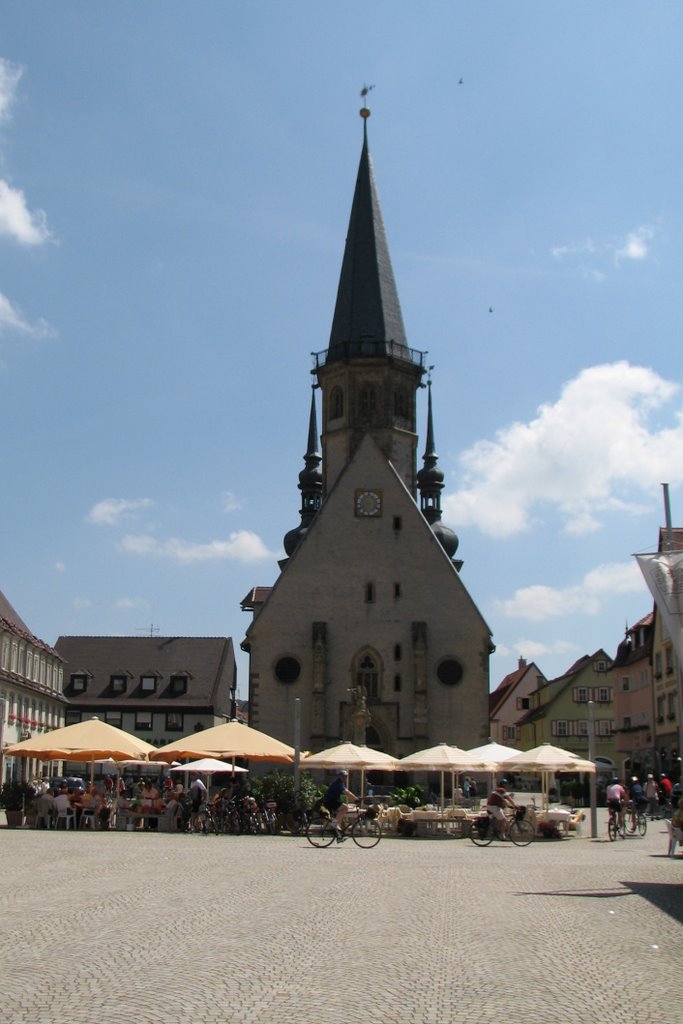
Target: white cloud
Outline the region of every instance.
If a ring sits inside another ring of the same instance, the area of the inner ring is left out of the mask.
[[[629,231],[622,237],[599,241],[589,237],[581,241],[552,247],[550,251],[554,260],[573,264],[582,276],[601,282],[610,266],[620,266],[623,261],[643,261],[650,256],[651,243],[655,237],[655,226],[648,224],[643,224]]]
[[[97,525],[118,526],[122,520],[130,520],[136,518],[135,513],[154,504],[150,498],[135,499],[109,498],[96,503],[86,515],[86,521]]]
[[[73,607],[78,610],[81,610],[89,608],[92,606],[91,600],[87,598],[77,597],[73,599]]]
[[[163,558],[185,564],[206,561],[233,560],[245,563],[263,561],[275,557],[267,548],[257,535],[249,531],[243,530],[231,533],[228,540],[204,543],[188,542],[176,538],[160,541],[149,535],[126,535],[122,541],[122,548],[129,553],[143,556]]]
[[[244,502],[236,497],[232,491],[224,491],[221,496],[221,502],[223,510],[226,513],[239,510],[243,507]]]
[[[124,597],[116,600],[114,607],[118,610],[146,610],[150,607],[148,601],[139,597],[134,598]]]
[[[637,492],[648,494],[659,488],[662,479],[674,485],[683,481],[683,463],[671,454],[683,448],[683,410],[676,409],[672,426],[658,429],[650,426],[651,415],[673,399],[678,387],[649,369],[622,362],[588,368],[564,386],[560,398],[553,404],[542,404],[535,419],[501,428],[494,440],[481,440],[461,455],[463,485],[457,492],[444,496],[444,513],[453,526],[476,526],[484,533],[501,538],[528,531],[546,507],[558,510],[567,532],[578,535],[599,529],[603,512],[618,510],[634,516],[643,510],[633,496]]]
[[[4,180],[0,179],[0,235],[8,236],[21,244],[29,246],[44,244],[50,237],[50,233],[47,227],[45,211],[39,210],[31,212],[28,208],[24,194],[20,189],[13,188]]]
[[[61,573],[65,572],[66,567],[64,562],[59,561],[55,563],[54,567],[57,572]]]
[[[27,321],[19,309],[11,303],[6,296],[0,293],[0,334],[11,332],[34,338],[44,338],[49,336],[53,333],[47,322],[41,319],[32,324]]]
[[[538,584],[518,589],[511,598],[497,603],[505,617],[539,622],[574,614],[596,615],[601,611],[605,601],[615,594],[634,593],[646,589],[636,561],[601,565],[587,573],[579,584],[563,588],[557,588],[542,584]]]
[[[0,123],[7,120],[16,95],[17,86],[23,72],[20,67],[3,58],[0,58]]]

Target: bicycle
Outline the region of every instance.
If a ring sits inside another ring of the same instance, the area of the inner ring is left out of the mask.
[[[631,801],[628,806],[625,813],[625,826],[628,833],[634,835],[637,831],[641,837],[645,836],[647,831],[647,825],[646,806],[637,806]]]
[[[470,839],[476,846],[488,846],[497,838],[502,840],[509,839],[515,846],[528,846],[535,837],[535,830],[533,825],[526,817],[526,807],[519,807],[515,812],[514,818],[508,821],[504,829],[504,835],[500,833],[497,823],[488,811],[472,821],[470,831]]]
[[[381,826],[374,813],[368,809],[358,808],[355,813],[351,812],[351,817],[345,816],[339,821],[328,813],[323,812],[309,817],[306,833],[306,837],[309,843],[316,847],[328,847],[336,840],[343,841],[350,836],[356,845],[362,848],[372,848],[380,842],[381,836]]]
[[[610,841],[614,841],[619,837],[626,839],[626,828],[624,822],[623,811],[618,811],[613,808],[609,808],[608,833]]]

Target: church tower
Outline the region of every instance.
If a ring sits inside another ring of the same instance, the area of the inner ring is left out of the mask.
[[[300,699],[302,748],[315,751],[344,739],[366,742],[398,757],[441,741],[471,748],[488,736],[488,661],[492,648],[490,631],[459,576],[460,562],[453,561],[459,539],[441,521],[442,475],[435,450],[431,379],[428,383],[427,434],[421,469],[417,470],[416,396],[426,371],[424,353],[408,347],[368,145],[367,120],[370,111],[363,107],[363,141],[328,348],[316,354],[304,468],[299,474],[300,522],[284,536],[285,559],[274,587],[254,587],[241,606],[254,614],[242,646],[249,654],[249,712],[251,724],[292,744],[294,737],[294,698]],[[322,436],[318,437],[316,390],[322,394]]]
[[[424,370],[424,353],[408,348],[366,134],[369,110],[362,108],[364,135],[328,349],[315,355],[315,371],[322,393],[323,493],[328,493],[367,433],[371,434],[381,450],[397,471],[411,494],[416,494],[416,395]]]

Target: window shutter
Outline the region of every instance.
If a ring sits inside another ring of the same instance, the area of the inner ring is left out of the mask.
[[[556,720],[552,720],[551,723],[551,735],[556,736],[557,734],[557,724]]]

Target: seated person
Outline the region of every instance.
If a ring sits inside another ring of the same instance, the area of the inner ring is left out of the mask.
[[[169,820],[169,831],[177,831],[179,826],[183,820],[183,809],[177,795],[173,793],[171,793],[163,811],[164,817]]]
[[[504,838],[507,830],[507,816],[505,812],[506,808],[516,809],[517,806],[507,790],[505,779],[501,781],[494,791],[488,797],[486,806],[488,812],[493,819],[494,825],[501,838]]]

